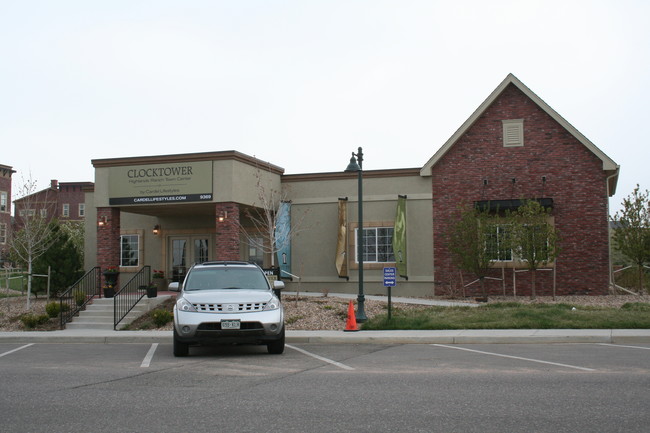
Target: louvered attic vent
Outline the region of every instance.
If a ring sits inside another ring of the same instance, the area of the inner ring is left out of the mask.
[[[503,147],[515,147],[524,145],[523,130],[523,119],[516,119],[512,120],[502,120],[503,128]]]

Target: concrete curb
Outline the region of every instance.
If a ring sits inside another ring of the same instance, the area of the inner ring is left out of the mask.
[[[574,343],[641,344],[650,343],[650,330],[619,329],[613,330],[585,330],[564,329],[560,330],[453,330],[431,331],[361,331],[355,332],[333,331],[287,331],[287,344],[309,343],[328,344],[541,344]],[[45,332],[0,332],[0,343],[26,344],[30,343],[53,344],[111,344],[152,343],[170,344],[172,340],[172,331],[114,331],[92,330],[64,330]]]
[[[447,330],[445,331],[362,331],[356,332],[326,331],[315,332],[307,331],[294,331],[286,335],[295,343],[373,344],[540,344],[563,343],[604,343],[615,344],[650,343],[650,330]]]

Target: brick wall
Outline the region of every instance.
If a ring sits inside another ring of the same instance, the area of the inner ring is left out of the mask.
[[[215,203],[216,227],[216,249],[214,256],[216,260],[241,260],[240,253],[239,218],[239,205],[236,203]],[[224,217],[222,222],[219,219],[220,215]]]
[[[56,216],[61,221],[66,221],[83,220],[84,216],[79,216],[79,205],[85,202],[85,194],[83,190],[84,186],[88,183],[61,183],[57,186],[59,191]],[[69,216],[64,218],[63,214],[63,204],[69,204]]]
[[[558,294],[606,294],[608,286],[608,227],[606,177],[600,160],[511,83],[432,169],[434,248],[434,279],[440,284],[459,283],[459,271],[452,265],[447,241],[450,228],[457,218],[459,205],[488,200],[549,197],[554,199],[553,216],[561,237],[559,245],[561,250],[556,265]],[[503,147],[501,121],[506,119],[524,119],[524,147]],[[552,290],[552,272],[537,272],[536,291],[538,295],[550,295]],[[517,273],[517,294],[530,294],[530,273]],[[502,294],[501,281],[488,281],[489,294]],[[506,293],[512,295],[512,270],[506,270]],[[480,291],[477,283],[467,289],[471,295]],[[464,283],[474,280],[471,275],[464,275]],[[501,270],[495,270],[493,276],[501,278]],[[547,183],[541,182],[544,175]]]
[[[6,239],[4,243],[0,242],[0,260],[8,259],[9,250],[9,246],[11,239],[12,232],[11,215],[12,191],[11,193],[12,181],[12,174],[15,172],[8,166],[4,166],[0,165],[0,191],[6,193],[6,208],[4,211],[0,210],[0,224],[4,225]]]
[[[97,207],[97,264],[103,271],[109,266],[119,266],[120,262],[120,208]],[[104,225],[99,225],[99,221],[105,221]]]

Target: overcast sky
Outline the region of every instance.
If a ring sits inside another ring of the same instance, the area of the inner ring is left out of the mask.
[[[236,150],[283,167],[288,174],[339,171],[345,168],[353,151],[363,146],[365,169],[421,167],[511,72],[622,167],[617,192],[609,202],[614,212],[637,183],[650,190],[648,131],[650,91],[650,2],[638,0],[484,1],[340,0],[253,1],[77,0],[0,0],[0,163],[14,167],[14,189],[30,177],[46,188],[50,181],[95,181],[91,159],[165,154]]]

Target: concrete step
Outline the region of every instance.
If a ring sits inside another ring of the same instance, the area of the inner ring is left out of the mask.
[[[94,299],[92,303],[87,305],[86,309],[80,312],[79,315],[66,325],[66,329],[113,329],[114,317],[114,303],[113,299],[100,298],[102,299]],[[144,298],[139,301],[117,327],[122,328],[144,314],[153,309],[158,305],[174,295],[163,295],[155,298]]]
[[[73,321],[66,324],[66,329],[75,330],[98,329],[109,330],[113,330],[113,321],[111,320],[107,322],[100,322],[92,323],[76,321]]]

